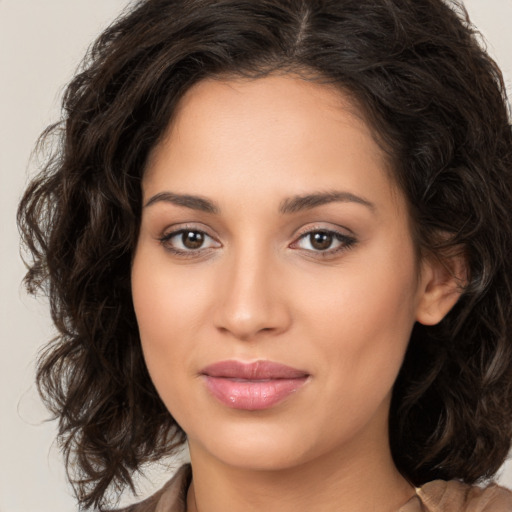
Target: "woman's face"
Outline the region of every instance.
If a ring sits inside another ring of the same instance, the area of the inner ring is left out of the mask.
[[[133,298],[147,367],[161,398],[188,436],[192,456],[200,453],[234,466],[264,469],[286,468],[329,454],[375,453],[387,449],[387,422],[391,390],[400,367],[425,287],[413,245],[404,198],[391,179],[386,158],[350,101],[337,90],[290,76],[271,76],[257,80],[203,81],[187,92],[164,139],[153,151],[143,181],[144,207],[132,274]]]

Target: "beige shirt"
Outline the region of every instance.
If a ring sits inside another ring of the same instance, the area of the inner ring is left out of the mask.
[[[491,485],[485,488],[467,485],[454,480],[450,481],[437,480],[428,483],[416,489],[416,494],[396,512],[512,512],[512,492],[502,487],[495,485]],[[117,512],[186,512],[186,496],[191,477],[191,470],[189,464],[180,468],[176,474],[161,490],[141,503],[123,509]]]

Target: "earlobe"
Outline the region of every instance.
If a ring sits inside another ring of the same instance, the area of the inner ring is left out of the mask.
[[[456,303],[463,292],[467,282],[467,267],[465,257],[461,254],[447,258],[441,258],[433,257],[425,260],[422,265],[422,270],[419,293],[421,294],[419,298],[416,314],[416,320],[423,325],[434,325],[440,322],[452,308]]]

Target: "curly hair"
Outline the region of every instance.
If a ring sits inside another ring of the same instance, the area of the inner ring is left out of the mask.
[[[468,283],[458,303],[437,326],[416,325],[394,390],[390,414],[390,442],[395,463],[404,476],[417,485],[433,479],[459,478],[469,483],[492,477],[507,456],[512,435],[512,133],[501,71],[480,45],[480,40],[461,4],[434,0],[141,0],[107,29],[94,44],[64,95],[62,121],[43,132],[41,144],[58,143],[26,191],[18,209],[18,223],[28,255],[26,285],[33,294],[40,290],[48,295],[58,335],[40,355],[37,378],[40,393],[59,423],[59,437],[79,502],[86,508],[106,505],[107,489],[133,486],[132,476],[144,464],[174,452],[186,438],[160,399],[145,367],[130,291],[130,269],[141,217],[141,181],[148,155],[163,135],[183,94],[194,84],[208,77],[241,76],[256,78],[276,71],[301,73],[312,79],[335,84],[354,98],[393,163],[394,176],[407,199],[418,253],[442,258],[462,253],[468,265]]]

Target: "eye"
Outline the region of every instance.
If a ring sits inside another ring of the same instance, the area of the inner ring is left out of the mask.
[[[185,228],[165,234],[165,235],[159,239],[163,246],[168,250],[177,254],[199,252],[200,250],[212,248],[220,247],[220,243],[215,240],[203,231]]]
[[[346,249],[355,244],[356,240],[354,238],[335,231],[321,229],[323,230],[313,230],[303,234],[297,241],[292,244],[292,248],[297,248],[313,252],[316,252],[326,254],[333,254]]]

